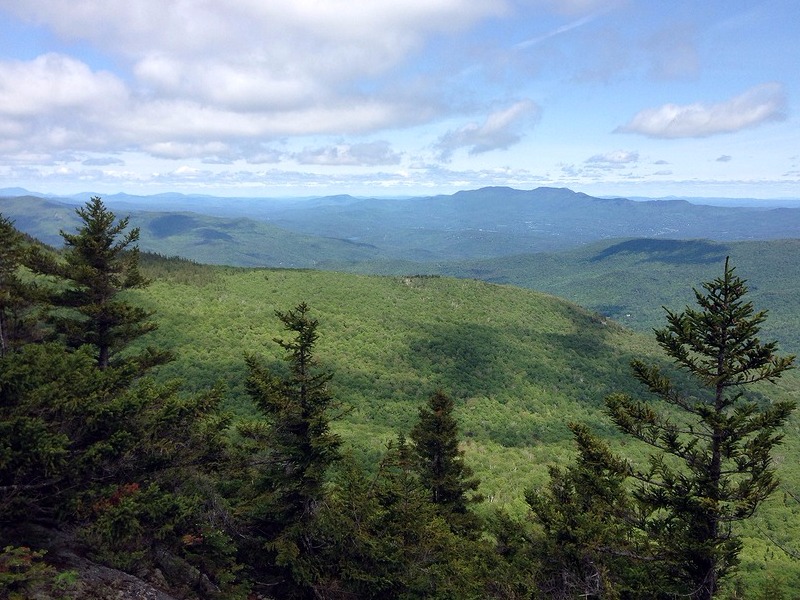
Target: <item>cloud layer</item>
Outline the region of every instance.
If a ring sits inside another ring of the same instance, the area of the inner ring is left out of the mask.
[[[247,152],[247,141],[302,135],[366,133],[425,122],[442,110],[434,100],[423,105],[424,96],[399,92],[396,69],[421,49],[430,36],[453,34],[506,10],[504,3],[487,0],[413,0],[399,4],[391,0],[356,3],[342,1],[276,0],[267,3],[251,0],[215,4],[197,0],[165,4],[159,0],[123,3],[89,0],[66,3],[55,0],[0,1],[0,8],[22,20],[48,28],[67,43],[88,44],[110,54],[120,73],[93,68],[81,60],[55,51],[30,60],[0,60],[0,136],[0,152],[16,152],[23,142],[29,150],[45,152],[68,147],[107,150],[138,148],[160,157],[204,157],[207,152],[240,154]],[[364,81],[372,81],[369,92],[361,88]]]

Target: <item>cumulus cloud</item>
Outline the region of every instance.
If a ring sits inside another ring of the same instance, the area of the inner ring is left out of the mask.
[[[714,104],[697,103],[686,105],[667,104],[657,108],[647,109],[640,112],[627,124],[616,129],[619,133],[635,133],[657,138],[680,138],[703,137],[732,132],[785,118],[785,97],[783,86],[775,82],[754,87],[727,101]]]
[[[284,155],[282,151],[270,148],[263,148],[249,149],[245,148],[244,153],[244,157],[247,163],[255,165],[262,164],[277,163],[281,161]]]
[[[3,135],[0,152],[7,153],[33,152],[54,153],[64,150],[105,150],[115,142],[105,123],[114,123],[129,106],[129,95],[123,81],[107,71],[94,71],[82,62],[60,54],[49,53],[28,61],[0,61],[0,131]]]
[[[469,154],[473,155],[499,149],[506,149],[521,139],[521,131],[525,126],[538,119],[540,112],[539,106],[530,100],[522,100],[506,108],[491,113],[482,124],[476,123],[470,123],[456,130],[452,130],[443,135],[437,142],[436,147],[442,160],[448,160],[457,149],[464,148],[469,148]]]
[[[91,40],[130,55],[140,54],[146,49],[157,48],[188,54],[209,52],[209,47],[224,42],[234,55],[243,49],[257,50],[261,48],[286,49],[284,45],[299,31],[305,33],[310,43],[300,43],[295,53],[311,53],[317,42],[327,40],[355,44],[374,44],[387,49],[388,53],[402,52],[428,31],[455,31],[485,17],[506,12],[505,3],[488,0],[411,0],[401,3],[391,0],[376,0],[366,3],[355,3],[339,0],[320,3],[310,0],[273,0],[267,3],[253,0],[225,3],[190,0],[166,4],[158,0],[139,0],[134,3],[109,2],[102,0],[84,0],[66,5],[59,0],[28,0],[24,3],[2,0],[0,6],[21,18],[46,24],[65,37]],[[376,60],[373,56],[363,60]]]
[[[85,0],[67,5],[57,0],[27,0],[23,3],[0,0],[0,6],[22,19],[41,23],[67,39],[84,40],[126,59],[139,83],[166,97],[199,97],[210,102],[233,107],[270,107],[325,102],[347,93],[348,86],[361,78],[386,73],[423,46],[428,36],[459,31],[486,17],[498,15],[506,11],[505,3],[491,0],[411,0],[400,4],[394,0],[373,0],[364,4],[333,0],[321,3],[305,0],[242,1],[229,3],[188,0],[166,4],[160,0],[141,0],[131,3]]]
[[[184,159],[193,157],[224,156],[230,152],[229,146],[220,142],[188,143],[170,142],[159,142],[146,146],[144,149],[150,154],[157,157],[173,159]]]
[[[101,71],[93,72],[82,62],[60,54],[49,53],[28,61],[0,61],[0,114],[8,118],[50,115],[60,112],[77,110],[84,113],[92,106],[99,112],[125,104],[127,94],[124,84],[111,73]]]
[[[348,135],[419,124],[441,113],[434,95],[398,93],[409,74],[396,71],[433,36],[457,33],[485,18],[506,13],[508,5],[494,0],[375,0],[364,4],[334,0],[322,3],[305,0],[243,1],[227,3],[187,0],[173,4],[152,0],[124,3],[90,0],[66,4],[57,0],[0,1],[0,9],[24,22],[35,23],[63,41],[100,49],[121,74],[96,69],[75,58],[51,53],[31,60],[0,62],[0,153],[12,153],[28,147],[46,152],[68,147],[100,151],[145,150],[158,157],[183,158],[190,156],[224,161],[233,156],[251,156],[235,148],[251,141],[309,134]],[[205,142],[228,145],[227,154],[203,155]],[[272,160],[264,153],[253,161]]]
[[[294,155],[295,159],[302,164],[345,166],[376,166],[400,164],[401,155],[392,150],[390,145],[386,140],[366,143],[346,144],[305,150]]]

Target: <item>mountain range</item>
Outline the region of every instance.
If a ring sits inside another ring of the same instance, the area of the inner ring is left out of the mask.
[[[726,256],[730,256],[751,285],[756,304],[772,310],[768,332],[792,352],[800,349],[800,250],[800,208],[765,206],[710,206],[679,199],[646,201],[621,198],[597,198],[565,189],[541,188],[528,191],[494,187],[437,196],[408,198],[358,198],[346,195],[300,198],[226,198],[172,194],[149,196],[114,195],[103,199],[119,216],[130,215],[131,225],[141,228],[141,250],[187,258],[201,263],[251,267],[310,268],[376,274],[443,274],[521,286],[561,296],[645,332],[663,322],[663,306],[679,308],[692,301],[691,286],[717,275]],[[0,213],[12,219],[18,228],[52,245],[61,245],[60,230],[71,231],[79,223],[75,210],[90,194],[66,198],[49,198],[8,190],[0,191]]]
[[[700,205],[683,200],[638,201],[622,198],[598,198],[560,188],[539,188],[529,191],[495,187],[438,196],[407,198],[358,198],[347,196],[297,199],[223,198],[169,194],[146,197],[118,195],[104,199],[111,209],[131,216],[132,225],[140,227],[142,249],[174,254],[200,261],[245,266],[275,266],[298,267],[343,266],[357,262],[382,260],[433,262],[487,258],[517,254],[558,251],[606,239],[639,237],[671,239],[750,240],[793,238],[800,234],[800,208],[750,206],[738,207]],[[0,199],[0,210],[15,220],[18,227],[46,241],[58,242],[58,230],[75,223],[74,206],[81,198],[62,199],[9,194]]]

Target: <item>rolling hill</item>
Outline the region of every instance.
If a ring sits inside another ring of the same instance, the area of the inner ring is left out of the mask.
[[[800,239],[722,243],[704,240],[631,239],[601,242],[558,253],[542,253],[442,265],[435,272],[536,289],[563,297],[637,330],[647,332],[663,323],[665,307],[675,311],[694,301],[692,286],[717,276],[726,257],[730,256],[738,274],[748,281],[752,299],[756,305],[769,310],[769,318],[764,328],[764,336],[778,340],[785,351],[800,354]]]
[[[665,239],[762,240],[798,237],[800,230],[800,208],[725,207],[696,205],[682,200],[640,202],[624,199],[599,199],[565,189],[541,188],[527,191],[508,188],[486,188],[443,196],[397,199],[338,196],[300,200],[228,199],[163,195],[133,201],[132,197],[112,197],[108,205],[122,214],[131,213],[131,222],[142,229],[142,249],[218,264],[341,268],[369,261],[391,261],[437,263],[563,250],[603,240],[636,237]],[[19,228],[43,240],[54,240],[59,228],[69,224],[75,204],[27,196],[0,198],[0,212],[15,220]],[[46,220],[34,217],[41,212],[51,216]]]
[[[395,199],[343,196],[297,199],[231,199],[173,194],[144,197],[116,195],[108,199],[113,208],[130,210],[131,224],[141,229],[141,249],[169,256],[175,255],[208,264],[310,268],[377,274],[443,274],[527,287],[561,296],[640,331],[648,331],[663,318],[662,306],[678,309],[692,300],[691,288],[683,284],[712,278],[728,254],[751,285],[755,300],[772,311],[767,331],[789,351],[800,352],[800,243],[791,239],[800,236],[800,209],[749,206],[731,207],[695,205],[682,200],[639,201],[595,198],[563,189],[541,188],[529,191],[506,188],[486,188],[447,196]],[[59,229],[71,230],[77,223],[75,197],[64,202],[33,196],[0,197],[0,213],[12,218],[20,229],[48,243],[60,246]],[[155,206],[172,211],[153,212]]]
[[[154,282],[149,288],[134,293],[139,303],[156,311],[160,327],[147,342],[176,351],[177,360],[161,370],[161,378],[180,377],[197,390],[222,382],[228,408],[241,416],[252,410],[244,390],[244,354],[255,352],[276,368],[281,368],[281,353],[272,339],[283,336],[273,312],[307,301],[320,324],[317,356],[324,367],[334,371],[333,392],[345,409],[336,426],[348,449],[367,463],[374,463],[388,441],[410,427],[423,400],[438,388],[454,396],[468,460],[482,480],[481,492],[489,499],[482,510],[498,505],[521,513],[523,489],[544,483],[548,464],[566,464],[573,452],[568,421],[586,422],[628,456],[641,458],[641,451],[618,435],[604,413],[602,399],[611,391],[643,392],[630,376],[628,364],[633,356],[658,363],[664,362],[651,336],[639,334],[556,297],[511,286],[455,278],[423,276],[364,276],[332,272],[214,267],[144,255],[144,268]],[[800,570],[765,535],[792,545],[800,536],[800,523],[791,516],[800,509],[777,494],[745,531],[746,547],[742,570],[755,578],[763,577],[766,563],[773,569],[782,569],[789,585],[800,584]],[[787,489],[800,490],[800,419],[794,417],[786,430],[787,438],[775,457]],[[800,379],[794,371],[777,384],[759,388],[766,398],[799,398]],[[684,280],[685,287],[701,283]]]

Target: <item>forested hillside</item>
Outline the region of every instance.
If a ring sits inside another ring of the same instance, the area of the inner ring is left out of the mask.
[[[459,277],[469,277],[491,282],[515,285],[554,294],[609,317],[624,325],[646,333],[663,324],[663,306],[675,309],[694,301],[690,282],[706,281],[715,276],[727,255],[748,281],[754,304],[770,308],[770,318],[763,328],[765,337],[779,340],[785,352],[800,353],[800,239],[720,243],[709,240],[641,239],[602,242],[554,254],[544,253],[441,265],[436,272]]]
[[[237,357],[243,347],[260,348],[279,333],[279,325],[270,315],[283,297],[291,304],[305,298],[322,321],[318,356],[336,374],[331,384],[349,410],[336,429],[366,465],[376,460],[385,444],[399,431],[408,431],[422,398],[439,387],[453,396],[467,458],[482,482],[480,490],[486,499],[479,512],[502,506],[515,515],[525,514],[524,490],[544,484],[549,465],[567,465],[574,451],[569,421],[585,423],[625,453],[642,453],[622,437],[605,414],[603,398],[612,391],[642,392],[629,367],[631,359],[647,357],[660,365],[665,362],[652,337],[635,333],[605,318],[551,296],[504,285],[434,276],[358,276],[316,271],[248,270],[201,266],[146,257],[145,267],[156,279],[145,294],[155,302],[151,306],[168,321],[152,336],[181,340],[178,360],[164,369],[163,374],[189,374],[189,382],[209,384],[218,377],[225,381],[233,411],[242,411],[244,367]],[[764,576],[764,565],[780,565],[794,573],[794,563],[775,542],[792,549],[799,533],[791,524],[800,507],[783,491],[744,530],[747,541],[744,565],[745,579]],[[800,472],[795,473],[800,431],[796,417],[786,429],[789,439],[776,453],[788,494],[800,487]],[[774,400],[798,398],[798,376],[791,371],[776,385],[768,385],[761,391]],[[272,361],[279,361],[279,349],[272,347]],[[177,332],[166,329],[177,318]],[[213,340],[213,351],[202,341]]]
[[[645,388],[668,393],[650,407],[683,423],[682,409],[704,397],[703,380],[674,369],[662,343],[553,296],[505,285],[435,276],[365,276],[316,271],[215,267],[135,252],[138,234],[96,200],[83,207],[75,233],[65,231],[62,254],[32,245],[3,220],[1,264],[2,308],[0,503],[3,509],[0,587],[7,594],[90,598],[84,560],[108,565],[177,597],[243,598],[252,593],[278,598],[447,598],[685,597],[701,559],[691,558],[692,518],[677,510],[678,495],[658,509],[633,492],[646,468],[647,445],[621,432],[635,406],[622,399],[648,396]],[[756,515],[736,525],[729,545],[724,526],[704,547],[725,549],[724,563],[712,561],[723,585],[704,584],[705,597],[754,597],[799,586],[796,553],[800,438],[796,416],[784,422],[798,394],[798,379],[779,349],[749,343],[759,320],[743,307],[734,320],[745,351],[729,348],[737,374],[756,384],[719,413],[726,431],[742,433],[725,445],[740,487],[718,487],[720,514],[737,521],[758,506]],[[700,463],[696,447],[652,417],[668,436],[656,443]],[[676,389],[689,389],[687,401],[662,384],[645,366],[632,373],[631,360],[661,367]],[[746,288],[725,271],[733,308]],[[784,483],[773,495],[772,468]],[[646,475],[655,482],[669,472],[656,469]],[[723,261],[716,264],[713,277],[723,276]],[[616,407],[616,425],[606,413]]]
[[[698,206],[681,201],[640,202],[594,198],[566,190],[543,189],[527,191],[491,188],[447,196],[410,199],[362,199],[345,196],[288,200],[187,197],[178,194],[136,198],[120,195],[114,201],[133,209],[131,224],[140,228],[140,248],[168,256],[180,256],[204,263],[243,266],[310,268],[373,274],[439,274],[516,285],[563,297],[639,331],[648,332],[662,323],[662,306],[679,307],[693,300],[689,283],[712,278],[727,255],[746,275],[754,302],[770,307],[771,317],[763,330],[789,352],[800,352],[800,246],[797,241],[800,209],[777,208]],[[59,231],[77,226],[74,205],[28,196],[0,198],[0,211],[14,219],[18,228],[49,243],[60,245]]]

